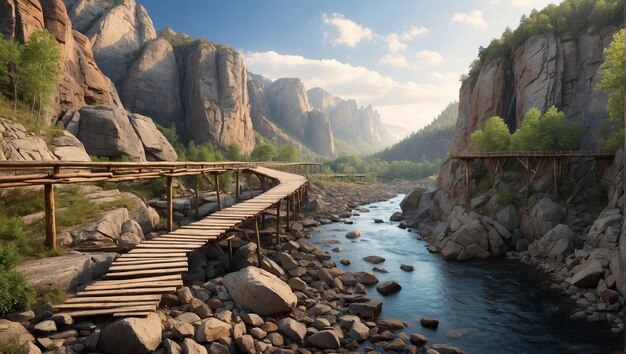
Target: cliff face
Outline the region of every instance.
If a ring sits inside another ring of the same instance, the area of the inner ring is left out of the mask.
[[[146,10],[140,5],[136,4],[134,0],[64,0],[69,11],[69,15],[77,30],[83,33],[90,39],[94,56],[101,70],[117,85],[121,82],[136,53],[147,41],[156,38],[156,32]]]
[[[599,68],[603,60],[603,49],[609,46],[612,35],[616,32],[616,27],[608,27],[601,30],[587,33],[575,39],[570,35],[538,34],[531,37],[515,50],[510,59],[510,63],[506,65],[504,59],[495,59],[486,63],[476,79],[465,81],[460,90],[460,106],[452,152],[461,152],[468,147],[470,134],[477,129],[482,129],[489,118],[495,115],[503,117],[512,131],[521,125],[524,116],[530,108],[535,107],[544,111],[553,104],[566,113],[569,120],[582,123],[586,130],[583,140],[583,146],[587,148],[599,148],[603,142],[598,128],[607,117],[605,109],[608,96],[602,92],[596,92],[594,88],[599,78]]]
[[[329,93],[319,88],[315,88],[308,91],[307,92],[312,108],[328,114],[333,132],[337,138],[348,140],[361,139],[373,146],[374,149],[385,147],[396,140],[388,133],[381,120],[380,114],[370,104],[366,107],[359,107],[354,99],[344,100],[340,98],[334,97]]]
[[[250,116],[250,109],[246,84],[247,80],[247,75],[241,56],[233,50],[228,48],[219,49],[207,42],[199,42],[190,53],[186,60],[185,75],[182,92],[182,98],[185,114],[185,122],[188,134],[198,143],[211,142],[223,147],[234,143],[239,144],[242,153],[250,153],[254,147],[254,133]]]
[[[266,92],[267,101],[272,114],[273,120],[280,126],[300,140],[304,140],[307,118],[307,112],[311,111],[311,107],[309,103],[303,82],[296,78],[283,78],[275,81],[267,87]]]
[[[94,60],[90,45],[86,37],[74,30],[66,12],[65,6],[61,0],[28,1],[24,0],[12,1],[0,0],[0,30],[6,38],[22,42],[26,41],[35,30],[46,29],[54,34],[59,44],[64,70],[62,70],[56,104],[51,115],[53,120],[60,113],[68,109],[98,102],[106,104],[116,104],[117,93],[110,81],[99,69]]]

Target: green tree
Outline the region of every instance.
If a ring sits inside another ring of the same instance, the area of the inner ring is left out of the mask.
[[[611,44],[604,51],[605,60],[600,67],[600,73],[601,77],[596,86],[596,90],[604,90],[609,93],[608,102],[606,108],[610,122],[612,134],[605,140],[605,148],[616,149],[624,145],[624,79],[625,75],[624,68],[625,59],[624,54],[625,49],[624,45],[625,37],[623,28],[614,34]]]
[[[235,143],[233,143],[229,145],[227,149],[227,153],[226,157],[231,161],[241,161],[242,159],[241,150],[239,144]]]
[[[298,152],[296,148],[292,145],[288,145],[287,144],[280,146],[277,151],[275,159],[276,161],[287,162],[295,162],[299,160]]]
[[[511,141],[511,135],[507,126],[503,119],[497,116],[494,116],[489,119],[486,124],[484,129],[480,133],[476,132],[472,133],[471,138],[472,143],[471,144],[472,148],[478,151],[485,151],[489,152],[496,151],[506,151],[509,149]]]
[[[263,144],[259,146],[258,146],[252,151],[251,155],[251,159],[254,161],[271,161],[274,157],[276,154],[276,149],[272,146],[268,144]]]
[[[21,56],[22,86],[23,84],[22,92],[25,99],[31,103],[31,111],[34,111],[36,105],[38,107],[38,119],[41,115],[42,110],[50,106],[53,98],[53,94],[57,87],[60,70],[61,56],[55,36],[46,31],[34,31],[25,45]]]
[[[13,111],[15,111],[17,107],[18,94],[18,90],[20,79],[20,70],[19,70],[22,51],[23,47],[18,43],[7,40],[0,36],[0,88],[5,92],[10,87],[14,101],[14,106]]]
[[[541,113],[537,108],[533,107],[525,115],[520,128],[516,130],[514,134],[511,137],[511,150],[516,151],[534,151],[541,150],[541,147],[537,144],[535,139],[539,130]]]

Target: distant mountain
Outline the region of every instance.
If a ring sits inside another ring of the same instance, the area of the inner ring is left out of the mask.
[[[403,160],[418,162],[427,160],[428,161],[445,158],[451,148],[458,112],[459,105],[457,101],[448,105],[430,124],[390,147],[374,155],[374,156],[386,161]]]

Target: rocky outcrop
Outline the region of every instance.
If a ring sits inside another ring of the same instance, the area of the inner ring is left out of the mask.
[[[75,108],[87,104],[101,103],[106,104],[115,104],[116,93],[108,78],[104,76],[94,61],[90,43],[86,37],[74,30],[66,12],[65,4],[60,0],[31,1],[21,0],[16,2],[6,1],[0,1],[0,31],[5,37],[23,42],[27,41],[34,30],[48,29],[57,39],[62,56],[63,70],[61,71],[58,95],[55,95],[56,103],[47,122],[54,122],[59,113],[71,108]]]
[[[194,47],[186,58],[185,77],[182,91],[185,114],[185,122],[188,134],[198,143],[204,143],[209,142],[225,148],[232,144],[238,144],[242,153],[250,153],[254,147],[254,133],[251,120],[246,84],[247,80],[247,75],[241,56],[231,48],[217,47],[209,42],[201,41]]]
[[[49,145],[53,148],[53,153],[60,161],[91,161],[91,159],[86,152],[83,144],[73,135],[66,130],[61,131],[61,136],[53,138]]]
[[[118,320],[105,326],[100,334],[99,349],[105,353],[134,354],[140,354],[149,353],[155,350],[161,342],[161,337],[162,325],[159,316],[155,313],[150,313],[144,318],[136,318],[132,317]]]
[[[131,111],[151,117],[161,125],[169,127],[173,124],[182,128],[183,114],[181,101],[179,71],[177,66],[173,48],[170,43],[163,39],[158,38],[148,42],[143,49],[139,58],[132,63],[126,74],[120,89],[120,95],[126,108]]]
[[[307,126],[307,112],[312,110],[302,81],[296,78],[283,78],[275,81],[266,88],[267,98],[268,104],[274,121],[288,132],[300,140],[304,140]]]
[[[154,124],[150,118],[135,114],[131,114],[117,107],[101,105],[102,106],[85,106],[77,110],[69,110],[60,121],[64,128],[79,139],[84,145],[87,152],[94,155],[107,157],[115,159],[125,156],[134,161],[158,160],[167,161],[175,161],[177,157],[175,150]]]
[[[90,40],[95,59],[103,72],[116,84],[121,83],[137,51],[143,47],[145,43],[152,39],[156,38],[156,33],[151,20],[144,8],[133,0],[118,0],[114,1],[102,0],[98,1],[88,0],[65,0],[71,21],[76,24],[76,29],[86,35]]]
[[[327,117],[324,113],[315,111],[307,112],[307,136],[306,136],[308,144],[313,150],[325,156],[335,156],[336,152],[331,127]]]
[[[310,105],[315,109],[328,114],[336,107],[338,103],[342,101],[341,99],[334,97],[326,91],[318,87],[307,90],[307,94]]]
[[[496,115],[504,118],[511,130],[520,126],[525,114],[530,108],[535,107],[543,111],[554,105],[567,114],[568,120],[581,123],[586,129],[582,144],[589,148],[597,148],[601,146],[602,140],[599,128],[608,117],[605,109],[607,100],[607,93],[594,91],[595,86],[599,78],[599,68],[603,60],[603,48],[607,48],[617,27],[607,27],[602,29],[590,31],[575,38],[570,34],[536,34],[528,39],[508,58],[499,58],[486,62],[477,77],[465,81],[460,90],[460,101],[459,112],[452,151],[457,152],[464,151],[469,145],[469,136],[475,129],[482,129],[489,118]]]
[[[3,137],[0,140],[0,160],[21,161],[58,160],[58,159],[48,148],[44,140],[37,136],[27,133],[25,128],[19,123],[11,121],[6,119],[0,118],[0,135]]]

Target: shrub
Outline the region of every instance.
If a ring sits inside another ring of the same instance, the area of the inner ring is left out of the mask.
[[[28,308],[33,301],[35,294],[34,290],[29,286],[26,278],[22,273],[12,270],[0,272],[0,316],[11,312],[22,311]]]
[[[9,243],[0,247],[0,270],[7,271],[13,268],[18,264],[21,259],[18,249],[14,243]]]

